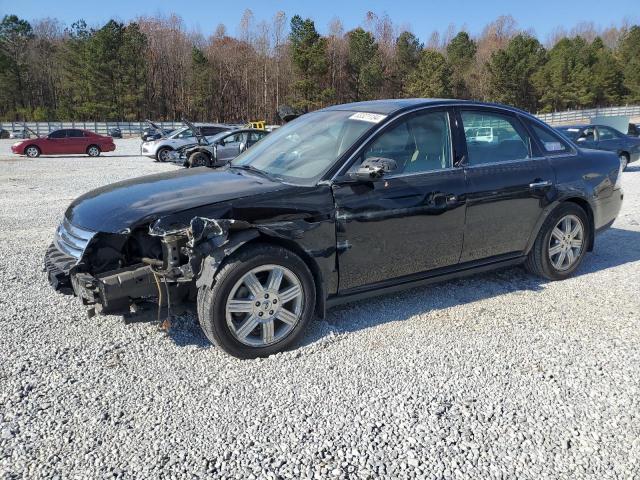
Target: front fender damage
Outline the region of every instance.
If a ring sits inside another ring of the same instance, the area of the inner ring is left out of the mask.
[[[149,235],[160,239],[162,254],[160,258],[142,257],[133,265],[95,275],[84,272],[72,276],[73,289],[76,294],[89,309],[90,315],[94,312],[106,314],[126,314],[133,306],[150,298],[157,298],[159,305],[195,297],[198,287],[213,285],[217,273],[224,260],[245,244],[262,235],[290,240],[302,237],[306,231],[315,228],[315,224],[299,219],[256,224],[241,220],[208,218],[194,215],[187,226],[174,223],[171,218],[160,218],[149,226]]]

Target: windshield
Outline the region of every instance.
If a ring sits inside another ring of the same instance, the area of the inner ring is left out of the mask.
[[[577,128],[562,128],[558,130],[573,141],[577,141],[580,136],[581,132],[581,129]]]
[[[167,138],[186,138],[193,137],[194,135],[190,128],[188,127],[183,127],[173,131]]]
[[[304,115],[276,130],[234,159],[231,166],[249,166],[293,183],[309,184],[319,179],[343,153],[349,149],[362,135],[383,119],[383,115],[358,113],[351,111],[319,111]]]
[[[226,130],[221,132],[214,135],[204,137],[206,138],[208,142],[213,143],[221,139],[234,133],[235,132],[231,131]]]

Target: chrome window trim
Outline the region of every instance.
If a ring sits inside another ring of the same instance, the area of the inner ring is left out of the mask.
[[[338,178],[344,176],[350,165],[368,143],[391,123],[398,119],[410,114],[426,110],[436,110],[440,109],[449,112],[456,108],[465,108],[491,111],[496,110],[518,117],[522,116],[526,120],[530,120],[547,128],[553,128],[531,115],[527,115],[519,111],[515,111],[508,107],[497,105],[488,105],[463,102],[454,102],[450,103],[433,105],[425,105],[413,108],[392,117],[377,128],[366,137],[354,153],[347,158],[333,176],[327,179],[322,179],[317,183],[321,185],[331,184]],[[545,155],[541,157],[534,157],[525,159],[511,160],[482,164],[476,166],[504,164],[525,161],[546,159],[550,157],[565,156],[578,156],[578,149],[570,142],[571,152],[563,152],[553,155]],[[451,167],[452,170],[465,168],[469,168],[468,163]],[[450,140],[453,144],[453,132],[450,125]],[[436,170],[429,172],[421,172],[416,174],[430,173],[444,170]],[[524,127],[526,130],[526,123],[522,121]]]

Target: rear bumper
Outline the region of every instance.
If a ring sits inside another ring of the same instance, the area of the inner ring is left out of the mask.
[[[102,150],[102,151],[106,152],[110,152],[115,150],[116,148],[115,144],[111,143],[113,144],[109,144],[103,145]]]
[[[611,225],[615,220],[620,211],[624,197],[624,193],[622,188],[616,188],[610,196],[600,200],[595,203],[594,214],[595,229],[598,232],[602,231],[611,226]]]

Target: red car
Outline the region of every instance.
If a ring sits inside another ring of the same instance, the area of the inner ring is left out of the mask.
[[[103,136],[87,130],[73,129],[61,129],[51,132],[48,136],[22,140],[12,145],[12,152],[16,154],[25,155],[32,158],[37,157],[42,154],[52,155],[63,154],[86,154],[93,157],[99,156],[101,152],[115,151],[115,145],[112,138],[108,136]]]

